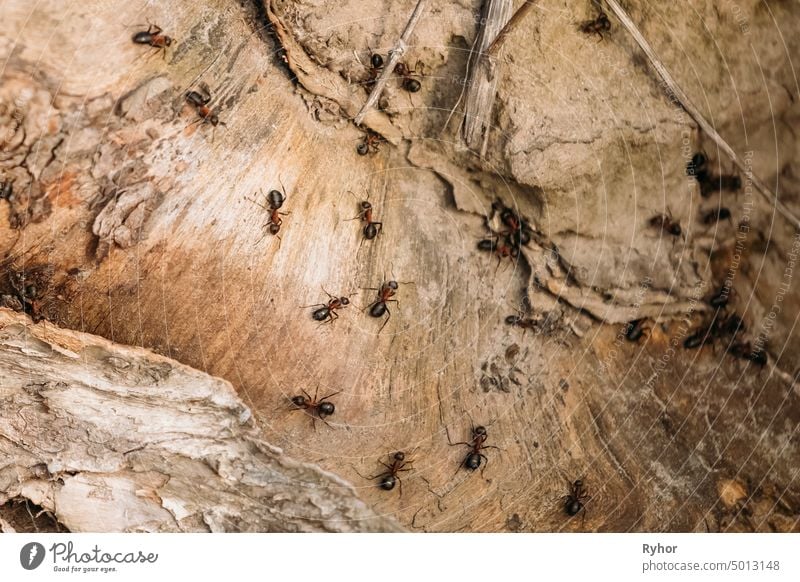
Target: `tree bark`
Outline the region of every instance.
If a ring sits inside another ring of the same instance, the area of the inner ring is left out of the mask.
[[[455,125],[440,131],[461,91],[480,2],[435,3],[418,24],[404,60],[411,67],[422,61],[421,92],[411,94],[393,78],[363,125],[387,140],[365,156],[355,150],[366,134],[350,122],[368,97],[368,58],[395,45],[417,0],[376,4],[372,1],[273,0],[265,6],[217,0],[156,6],[116,1],[41,3],[3,1],[0,180],[13,182],[13,195],[0,202],[0,248],[5,254],[1,294],[6,305],[48,322],[26,333],[71,334],[52,325],[142,348],[232,383],[240,404],[224,382],[205,377],[181,392],[142,391],[125,373],[104,385],[105,364],[86,375],[45,336],[27,353],[16,347],[2,354],[16,381],[1,388],[29,422],[72,418],[67,448],[15,449],[9,461],[42,490],[6,480],[4,499],[30,498],[69,527],[97,527],[76,517],[104,479],[119,487],[138,522],[190,529],[393,528],[361,506],[341,479],[354,484],[371,510],[416,531],[613,531],[798,530],[800,503],[796,469],[800,396],[794,380],[800,338],[793,332],[800,300],[793,286],[769,335],[770,363],[763,370],[725,353],[723,345],[683,351],[682,340],[708,316],[707,301],[738,256],[733,304],[755,338],[761,331],[793,247],[794,232],[743,191],[706,201],[685,174],[686,155],[704,147],[690,120],[673,109],[630,41],[614,24],[603,40],[580,33],[576,24],[597,14],[551,2],[523,21],[502,50],[486,157],[465,152]],[[752,52],[721,17],[713,22],[726,59],[709,60],[718,46],[698,33],[697,16],[677,6],[628,1],[626,8],[695,103],[703,95],[727,140],[740,151],[753,148],[756,174],[783,184],[784,203],[797,210],[796,125],[800,112],[784,48],[758,45],[776,65],[766,81],[752,71]],[[309,522],[271,513],[269,507],[205,489],[187,517],[161,494],[174,483],[188,483],[199,475],[232,492],[231,474],[249,482],[257,500],[275,493]],[[498,199],[524,216],[534,232],[517,261],[478,251],[477,241],[503,229],[490,207]],[[328,426],[284,409],[287,398],[317,389],[337,406]],[[775,21],[788,28],[796,5],[776,5],[774,20],[753,2],[740,2],[756,38],[771,38]],[[385,492],[371,479],[397,450],[415,461],[398,488]],[[487,463],[473,473],[462,467],[468,448],[448,443],[469,440],[473,424],[488,428]],[[585,519],[568,519],[559,500],[579,477],[592,494]],[[207,83],[221,124],[201,123],[184,95]],[[164,55],[130,40],[148,18],[174,39]],[[400,282],[387,324],[363,311],[377,299],[374,289],[391,279]],[[317,323],[306,306],[329,301],[327,292],[352,298],[334,323]],[[278,239],[267,231],[263,192],[286,190]],[[325,488],[301,489],[258,481],[256,464]],[[140,423],[134,435],[111,432],[106,411],[111,402]],[[374,240],[364,240],[358,202],[368,198],[383,229]],[[649,227],[650,217],[669,211],[685,230],[680,239]],[[52,352],[52,369],[27,390],[19,373]],[[734,214],[730,222],[707,228],[697,218],[721,200]],[[638,344],[623,339],[625,323],[648,317],[651,336]],[[2,416],[17,443],[35,442],[11,407]],[[725,69],[744,87],[736,110],[717,75]],[[175,441],[169,427],[181,417],[199,442]],[[505,324],[517,308],[535,323],[527,331]],[[52,374],[72,362],[76,383],[61,387]],[[736,226],[750,212],[751,233],[739,249]],[[331,474],[280,457],[266,442]],[[789,55],[796,55],[799,36],[783,29]],[[200,374],[170,362],[176,380]],[[688,46],[703,65],[699,76],[683,52]],[[253,412],[252,430],[237,421],[244,406]],[[242,510],[235,515],[210,509],[220,503]],[[187,413],[192,389],[206,395],[194,405]],[[170,437],[157,446],[140,433]],[[708,151],[717,173],[728,169]],[[138,361],[165,361],[136,351]],[[744,117],[757,131],[739,131]],[[212,460],[221,449],[230,466]]]

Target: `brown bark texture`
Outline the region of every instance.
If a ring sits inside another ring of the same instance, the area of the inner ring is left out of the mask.
[[[371,54],[386,56],[404,31],[417,0],[271,0],[266,2],[4,1],[2,7],[0,94],[0,234],[2,306],[29,316],[1,312],[0,519],[20,522],[20,504],[32,503],[72,531],[104,529],[84,516],[87,504],[97,504],[119,530],[156,530],[671,531],[800,531],[800,414],[797,258],[800,244],[792,227],[755,193],[747,178],[714,187],[733,168],[668,94],[633,40],[610,14],[608,28],[588,26],[599,14],[595,3],[541,1],[513,28],[486,70],[470,78],[483,4],[477,0],[428,3],[402,58],[420,91],[396,74],[358,127],[352,123],[371,91]],[[792,70],[800,51],[798,3],[771,1],[657,3],[629,0],[623,5],[685,92],[789,208],[800,214],[800,88]],[[287,400],[303,392],[331,396],[336,411],[324,421],[290,410]],[[399,450],[410,460],[394,490],[379,489],[377,479]],[[576,478],[587,487],[586,512],[570,518],[562,500]],[[163,52],[131,41],[150,21],[173,40]],[[330,295],[350,298],[334,322],[319,323],[310,316]],[[464,467],[473,433],[480,424],[489,435],[478,470]],[[186,93],[207,89],[220,124],[198,123],[203,107],[187,102]],[[377,290],[390,279],[399,283],[385,316],[370,317]],[[359,216],[361,200],[369,200],[381,233],[367,241]],[[704,150],[711,187],[686,174],[687,161]],[[502,207],[524,219],[526,244],[514,245]],[[731,280],[729,305],[715,317],[709,299]],[[473,108],[481,130],[464,144],[464,107]],[[490,82],[494,98],[473,103],[470,82]],[[626,339],[627,323],[641,318],[647,330],[637,342]],[[285,188],[285,201],[271,218],[266,193]],[[704,328],[716,337],[691,350],[683,343]],[[682,228],[678,235],[650,220],[661,215]],[[734,314],[742,319],[745,331],[723,328]],[[767,364],[748,360],[763,345]]]

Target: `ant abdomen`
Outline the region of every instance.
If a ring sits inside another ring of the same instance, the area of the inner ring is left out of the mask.
[[[379,485],[382,489],[387,490],[391,490],[395,487],[396,481],[396,477],[390,474],[384,476],[381,480]]]
[[[387,305],[383,302],[376,302],[371,308],[369,314],[373,317],[378,318],[383,316],[386,312]]]
[[[319,321],[323,321],[330,316],[330,309],[327,307],[321,307],[313,312],[312,316],[314,320]]]

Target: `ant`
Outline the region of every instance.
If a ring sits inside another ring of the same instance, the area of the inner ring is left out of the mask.
[[[205,83],[201,83],[197,90],[188,91],[185,96],[186,101],[195,108],[198,118],[196,122],[209,123],[215,127],[218,125],[225,125],[225,122],[220,122],[217,109],[213,109],[208,105],[211,100],[211,96],[210,91]]]
[[[411,468],[405,468],[414,462],[405,460],[406,456],[404,452],[400,451],[392,454],[392,464],[388,465],[382,461],[378,461],[386,468],[386,471],[370,477],[361,476],[368,480],[372,480],[380,478],[379,487],[388,491],[394,489],[395,485],[399,485],[400,494],[402,497],[402,482],[398,473],[411,470]]]
[[[368,200],[360,201],[360,211],[358,215],[349,220],[354,220],[360,218],[361,221],[366,223],[363,230],[364,239],[373,240],[382,230],[383,223],[378,221],[373,221],[373,208],[371,204]],[[350,192],[352,196],[354,194]]]
[[[599,42],[603,40],[603,32],[608,32],[611,28],[611,24],[605,12],[601,8],[598,15],[595,19],[586,21],[580,25],[579,30],[585,34],[597,34],[599,37]]]
[[[492,448],[500,450],[497,446],[485,445],[488,436],[487,429],[483,426],[472,427],[472,437],[470,442],[460,442],[454,443],[450,440],[449,431],[446,430],[447,435],[450,446],[456,446],[463,445],[469,447],[471,450],[466,456],[461,464],[467,469],[471,471],[477,470],[481,465],[481,459],[485,460],[484,466],[481,470],[482,477],[487,463],[488,465],[488,459],[481,451],[485,449]]]
[[[717,309],[726,307],[730,298],[731,290],[730,286],[724,284],[708,301],[709,305]]]
[[[153,24],[149,24],[147,31],[142,31],[138,32],[132,37],[132,41],[137,44],[149,45],[151,47],[159,49],[163,51],[163,57],[165,60],[166,54],[166,48],[171,46],[173,39],[166,35],[162,34],[163,30],[158,26]]]
[[[346,308],[350,303],[349,298],[345,296],[337,297],[333,296],[323,288],[323,290],[329,298],[328,304],[318,304],[303,306],[303,308],[312,307],[320,307],[312,312],[312,317],[315,321],[324,322],[328,321],[332,322],[336,319],[338,319],[337,309]]]
[[[527,245],[530,241],[530,230],[526,223],[515,213],[510,209],[504,208],[501,213],[501,221],[509,228],[509,232],[505,233],[508,237],[508,239],[514,246]]]
[[[631,321],[627,325],[626,323],[625,334],[626,339],[631,342],[638,342],[643,337],[649,337],[650,328],[643,325],[646,321],[645,317]]]
[[[412,71],[404,62],[398,62],[394,68],[394,72],[402,78],[402,87],[407,91],[411,93],[417,93],[421,88],[421,84],[419,80],[414,77],[422,74],[417,72],[420,62],[416,63],[414,68]]]
[[[370,316],[377,318],[381,317],[387,313],[387,317],[380,329],[379,334],[391,318],[391,314],[386,302],[399,302],[395,299],[390,298],[395,296],[399,287],[398,282],[394,280],[390,280],[381,284],[380,288],[365,288],[368,290],[373,290],[378,292],[378,299],[368,306]]]
[[[357,144],[356,150],[359,155],[364,156],[371,152],[378,152],[381,144],[386,140],[378,134],[368,129],[362,141]]]
[[[676,237],[682,235],[682,230],[678,221],[674,221],[670,211],[668,210],[666,214],[659,214],[652,217],[648,222],[651,227],[655,227]]]
[[[742,186],[741,178],[736,175],[726,175],[714,176],[707,164],[708,160],[705,154],[701,152],[697,152],[693,156],[691,160],[686,167],[686,174],[695,178],[700,186],[701,197],[708,198],[713,192],[730,191],[734,192],[740,190]]]
[[[510,246],[505,240],[501,241],[498,237],[493,239],[484,239],[479,241],[477,247],[480,251],[494,252],[498,259],[498,268],[504,257],[509,257],[515,260],[519,255],[519,250],[518,246]]]
[[[368,74],[365,83],[365,85],[369,90],[374,84],[384,67],[384,61],[383,56],[377,53],[372,53],[370,60],[370,65],[368,68]]]
[[[270,234],[277,236],[280,245],[281,237],[277,235],[280,230],[282,222],[281,216],[289,215],[289,212],[278,212],[283,205],[286,199],[285,187],[279,177],[281,184],[282,192],[274,189],[269,191],[266,197],[267,207],[254,200],[249,200],[270,213],[269,221],[264,226],[268,228]]]
[[[7,200],[11,201],[13,197],[13,182],[9,181],[0,182],[0,200]]]
[[[728,351],[732,356],[750,361],[762,368],[766,366],[768,359],[766,351],[762,348],[752,348],[750,342],[743,342],[732,345],[728,350]]]
[[[508,325],[518,327],[523,329],[523,335],[529,329],[536,329],[537,322],[529,317],[525,317],[520,314],[517,315],[510,315],[505,318],[505,323]]]
[[[570,516],[574,516],[583,510],[583,519],[585,520],[586,513],[585,508],[586,503],[591,500],[590,496],[581,479],[573,481],[569,486],[570,493],[562,497],[565,513]]]
[[[711,225],[721,220],[730,219],[731,217],[731,213],[729,209],[725,207],[719,207],[721,208],[710,210],[708,211],[701,216],[701,220],[703,224],[707,225]]]
[[[330,427],[330,424],[327,422],[326,417],[333,415],[335,411],[335,405],[327,400],[342,392],[340,391],[335,392],[317,400],[318,386],[313,398],[302,388],[303,395],[299,395],[295,396],[290,399],[292,406],[293,404],[296,408],[292,410],[308,410],[311,412],[312,424],[316,431],[316,418],[318,418]]]

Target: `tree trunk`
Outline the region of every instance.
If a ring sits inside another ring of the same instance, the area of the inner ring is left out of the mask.
[[[795,327],[799,296],[794,281],[770,327],[768,315],[794,250],[794,232],[746,189],[705,199],[685,173],[686,160],[704,145],[687,116],[667,100],[634,44],[615,23],[601,38],[581,33],[577,23],[597,17],[594,7],[543,2],[509,37],[496,64],[497,91],[485,158],[464,147],[457,122],[442,129],[463,88],[467,59],[477,28],[480,2],[436,3],[415,29],[405,63],[420,61],[422,91],[411,93],[395,78],[359,129],[349,122],[367,98],[369,54],[393,47],[417,0],[377,4],[371,0],[274,0],[265,6],[216,0],[155,6],[116,1],[41,3],[6,0],[2,7],[0,113],[4,138],[0,175],[14,190],[0,206],[0,243],[6,252],[3,303],[50,322],[31,328],[36,347],[20,349],[21,322],[4,313],[3,393],[3,433],[14,432],[4,467],[23,467],[21,481],[4,481],[2,496],[37,502],[70,529],[104,528],[77,518],[95,491],[112,484],[137,518],[120,529],[394,529],[359,503],[341,479],[279,456],[266,441],[351,483],[373,511],[419,531],[699,530],[799,530],[800,500],[796,471],[800,393],[790,374],[799,364]],[[753,170],[774,186],[780,175],[782,200],[797,212],[797,88],[788,63],[798,55],[797,5],[776,3],[773,15],[751,0],[739,3],[753,39],[773,38],[777,21],[787,45],[758,44],[771,73],[762,79],[736,19],[703,2],[691,3],[705,19],[682,6],[628,1],[628,10],[682,85],[739,151],[753,150]],[[725,353],[724,341],[689,351],[680,344],[710,313],[706,301],[732,269],[735,274],[733,308],[746,320],[750,342],[767,335],[770,361],[764,369]],[[97,360],[89,372],[52,345],[86,344],[173,370],[173,392],[117,369],[113,387],[100,381],[112,365]],[[517,261],[477,250],[478,241],[505,228],[490,207],[497,200],[522,214],[533,230]],[[329,425],[289,411],[285,402],[303,391],[334,395]],[[473,424],[488,428],[486,460],[476,472],[460,467],[469,449],[447,443],[470,440]],[[390,492],[369,481],[397,450],[415,462]],[[561,502],[569,481],[581,478],[591,494],[585,518],[568,519]],[[221,124],[202,123],[184,95],[206,83]],[[329,301],[326,292],[352,299],[335,322],[319,324],[306,306]],[[174,39],[164,53],[130,41],[148,19]],[[400,282],[387,322],[364,311],[387,280]],[[215,484],[175,504],[165,502],[164,488],[202,476]],[[264,193],[286,186],[279,235],[270,235]],[[42,440],[30,421],[69,424],[57,448],[31,448]],[[231,382],[241,403],[224,383],[159,357],[57,329],[51,324],[148,350]],[[383,229],[373,240],[364,240],[358,202],[368,198]],[[652,215],[670,212],[684,232],[676,238],[647,225]],[[624,340],[624,323],[647,317],[650,336],[637,344]],[[733,217],[710,227],[697,219],[723,199]],[[51,353],[35,385],[18,374]],[[366,156],[356,152],[368,129],[383,137]],[[252,482],[254,500],[227,496],[237,482]],[[182,417],[196,442],[187,443],[170,432]],[[517,308],[531,325],[527,331],[505,323]],[[320,486],[309,490],[280,486],[289,477]],[[709,147],[709,161],[719,175],[729,168]],[[236,421],[245,407],[253,412],[252,430]],[[737,225],[746,216],[750,227],[740,249]],[[278,505],[303,510],[290,520]],[[204,394],[189,416],[187,400]],[[111,402],[122,420],[109,424]]]

